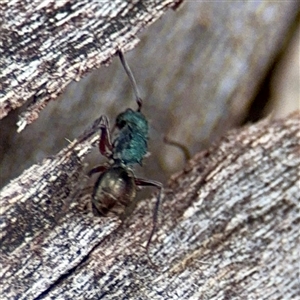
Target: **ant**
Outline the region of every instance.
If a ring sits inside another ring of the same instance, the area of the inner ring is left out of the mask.
[[[148,123],[145,117],[141,112],[142,104],[136,82],[130,69],[126,62],[122,51],[117,50],[119,57],[132,86],[138,107],[136,112],[129,108],[117,116],[115,124],[111,132],[108,119],[104,114],[100,118],[100,129],[99,150],[101,154],[111,160],[106,164],[95,167],[89,171],[88,175],[90,176],[95,173],[101,173],[95,183],[92,195],[92,206],[94,214],[105,216],[110,212],[118,215],[121,219],[125,218],[129,208],[133,205],[138,187],[149,186],[157,188],[159,191],[153,214],[153,223],[151,232],[146,245],[147,254],[154,233],[156,229],[157,220],[160,203],[162,189],[163,187],[161,183],[153,180],[144,179],[135,177],[133,170],[135,164],[141,164],[143,159],[147,153],[148,132],[149,130]],[[111,136],[115,128],[119,130],[117,136],[111,142]]]

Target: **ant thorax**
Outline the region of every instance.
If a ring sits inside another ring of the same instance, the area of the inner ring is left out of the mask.
[[[143,157],[147,154],[148,128],[148,123],[145,117],[141,112],[135,111],[131,109],[127,109],[125,112],[121,113],[117,116],[116,122],[116,126],[119,130],[118,134],[115,138],[113,142],[113,147],[112,154],[113,160],[117,161],[121,161],[125,165],[132,165],[137,163],[141,164]]]

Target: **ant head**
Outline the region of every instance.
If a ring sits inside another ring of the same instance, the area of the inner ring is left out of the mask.
[[[146,137],[148,136],[148,123],[146,119],[142,113],[138,111],[133,111],[133,110],[129,108],[125,110],[125,112],[119,114],[116,119],[116,123],[115,126],[120,130],[121,130],[127,127],[131,129],[134,133],[138,133]]]

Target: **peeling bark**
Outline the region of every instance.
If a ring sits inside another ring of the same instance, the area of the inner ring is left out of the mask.
[[[9,111],[24,104],[28,100],[32,98],[30,105],[19,121],[19,131],[38,117],[39,112],[45,107],[50,100],[56,98],[72,80],[78,80],[91,70],[109,62],[119,48],[125,51],[133,48],[138,41],[136,34],[144,28],[154,22],[169,8],[176,8],[183,0],[143,1],[92,1],[88,0],[74,1],[67,0],[61,1],[44,1],[38,5],[34,2],[26,0],[20,0],[0,5],[0,29],[1,82],[0,95],[0,119],[7,115]]]
[[[135,49],[126,53],[126,58],[135,75],[145,104],[143,110],[152,127],[149,148],[152,155],[148,161],[147,176],[162,181],[183,167],[182,153],[162,142],[163,135],[171,136],[176,140],[180,140],[194,153],[207,148],[215,140],[230,128],[238,126],[245,117],[260,84],[287,36],[291,34],[291,28],[299,10],[299,5],[292,1],[279,2],[259,0],[255,1],[246,0],[239,4],[234,1],[226,1],[221,4],[214,1],[184,1],[182,7],[175,12],[169,9],[163,17],[138,35],[142,42]],[[40,118],[19,135],[15,126],[20,110],[12,111],[0,123],[0,189],[39,159],[56,153],[65,147],[65,138],[72,140],[93,120],[101,114],[107,114],[112,120],[121,111],[128,107],[134,107],[131,88],[117,57],[110,66],[93,72],[81,80],[68,85],[61,98],[50,102]],[[42,19],[44,9],[39,3],[51,3],[51,1],[34,1],[37,11],[30,13],[33,9],[32,1],[7,1],[11,5],[0,5],[0,77],[8,71],[16,72],[19,78],[20,69],[11,69],[19,61],[26,63],[25,71],[32,65],[32,74],[39,73],[39,65],[34,64],[37,56],[21,56],[11,50],[19,49],[18,42],[21,38],[8,43],[1,30],[4,25],[12,36],[21,16],[26,14],[27,18],[22,17],[24,29],[19,25],[20,31],[25,30],[27,24],[33,22],[30,17],[40,14]],[[79,62],[85,62],[84,55],[68,60],[63,70],[68,78],[53,76],[58,72],[54,69],[59,66],[57,55],[68,58],[72,53],[61,53],[61,48],[74,45],[74,36],[85,36],[87,31],[90,35],[104,35],[102,27],[92,28],[93,22],[89,13],[95,5],[95,1],[89,1],[83,14],[81,4],[87,0],[77,0],[74,9],[68,11],[71,19],[66,15],[64,20],[72,25],[72,20],[82,20],[77,32],[72,32],[67,36],[61,34],[52,47],[52,56],[53,68],[47,69],[36,81],[46,78],[48,86],[58,86],[53,95],[64,89],[60,82],[71,80],[70,76],[81,76],[76,70]],[[3,93],[7,96],[18,97],[31,108],[40,105],[39,91],[44,90],[42,85],[35,84],[31,75],[18,84],[13,78]],[[92,165],[98,163],[96,155],[88,157]],[[95,57],[90,55],[85,59],[92,62],[82,66],[89,66],[95,61]],[[55,1],[61,7],[73,1]],[[62,32],[68,31],[63,22],[56,26],[64,28]],[[125,25],[135,26],[134,19],[136,15],[132,14],[133,21]],[[58,8],[52,5],[47,11],[52,9],[54,15]],[[0,86],[7,82],[4,78],[0,78]],[[10,14],[2,12],[7,9],[15,12]],[[116,3],[121,6],[122,1],[107,1]],[[46,31],[45,36],[40,31],[39,36],[46,38]],[[56,32],[48,39],[53,40]],[[27,42],[33,46],[35,41]],[[89,44],[94,51],[95,45]],[[50,28],[41,26],[41,30]],[[27,37],[34,39],[34,34]],[[23,47],[20,53],[25,54]],[[32,85],[33,91],[27,87]],[[13,3],[19,4],[12,8]],[[97,1],[100,6],[103,1]],[[70,37],[69,43],[65,40]]]
[[[173,177],[165,188],[159,218],[159,227],[150,248],[150,258],[159,268],[154,268],[147,257],[143,246],[146,242],[151,229],[152,211],[155,199],[140,202],[138,208],[122,226],[117,218],[95,218],[87,207],[90,201],[90,193],[84,180],[83,160],[97,139],[98,121],[80,137],[57,155],[44,160],[41,164],[33,166],[1,191],[1,299],[227,299],[295,299],[300,294],[299,279],[299,224],[300,118],[298,112],[285,119],[276,121],[268,120],[229,133],[209,149],[195,156],[187,165],[184,170]]]

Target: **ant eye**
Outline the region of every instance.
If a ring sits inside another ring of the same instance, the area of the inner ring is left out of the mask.
[[[124,120],[120,120],[122,121],[118,121],[116,125],[119,129],[121,129],[126,125],[126,121]]]

